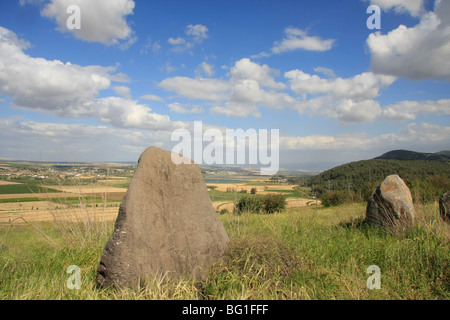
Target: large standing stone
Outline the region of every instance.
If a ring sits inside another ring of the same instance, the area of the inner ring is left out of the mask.
[[[407,227],[415,220],[415,212],[411,192],[403,180],[397,175],[390,175],[379,185],[369,198],[366,210],[366,220],[368,223],[395,229],[399,227]]]
[[[441,218],[445,221],[450,222],[450,191],[447,191],[443,196],[439,198],[439,206],[440,214]]]
[[[199,280],[205,280],[210,266],[225,256],[228,248],[229,238],[213,207],[199,167],[195,164],[173,164],[170,152],[152,146],[143,152],[139,160],[137,168],[119,210],[113,233],[106,245],[97,272],[97,280],[102,286],[117,285],[133,286],[138,284],[142,277],[151,277],[155,275],[165,275],[170,278],[188,274]]]

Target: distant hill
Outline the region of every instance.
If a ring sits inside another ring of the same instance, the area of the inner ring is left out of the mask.
[[[396,150],[384,154],[373,159],[357,161],[341,165],[325,171],[305,181],[306,186],[311,186],[314,190],[319,195],[328,191],[341,191],[352,192],[364,200],[386,176],[393,174],[399,175],[407,184],[410,188],[421,185],[421,194],[428,194],[429,198],[435,197],[439,193],[450,190],[450,158],[447,154],[448,151],[427,154],[423,153],[404,150]]]
[[[426,160],[433,161],[437,160],[444,161],[450,160],[450,151],[448,150],[435,153],[426,153],[404,150],[393,150],[373,159],[397,160]]]

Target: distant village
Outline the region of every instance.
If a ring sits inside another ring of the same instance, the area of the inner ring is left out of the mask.
[[[135,167],[130,165],[124,166],[88,165],[75,165],[53,164],[27,163],[11,163],[0,163],[0,180],[26,180],[30,179],[37,180],[51,179],[55,178],[64,179],[99,179],[106,178],[110,176],[130,176],[134,173]]]
[[[114,176],[117,177],[132,177],[136,168],[136,164],[117,164],[95,163],[88,163],[78,164],[38,162],[0,162],[0,180],[23,181],[32,180],[36,180],[44,182],[47,179],[52,180],[56,179],[67,180],[81,179],[99,180]],[[259,176],[259,171],[251,168],[228,167],[208,166],[201,166],[201,171],[204,176]],[[263,182],[271,184],[281,184],[289,182],[285,176],[281,175],[276,175],[271,177],[267,177]]]

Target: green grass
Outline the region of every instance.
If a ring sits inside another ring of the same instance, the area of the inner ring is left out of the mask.
[[[95,280],[95,273],[104,247],[114,223],[90,225],[66,225],[62,228],[50,223],[14,226],[0,226],[0,299],[236,299],[450,299],[450,252],[449,248],[450,226],[439,220],[436,204],[416,207],[418,217],[416,225],[407,232],[394,234],[362,224],[366,204],[352,204],[330,208],[306,208],[289,209],[282,213],[267,215],[243,214],[239,216],[228,214],[220,216],[231,240],[228,256],[223,262],[212,267],[208,281],[197,284],[186,278],[166,283],[162,282],[156,277],[137,290],[126,289],[120,290],[97,288]],[[65,286],[69,276],[66,272],[68,265],[78,265],[81,270],[81,290],[70,290]],[[368,278],[367,267],[377,265],[381,270],[381,289],[370,290],[365,286]],[[57,244],[56,248],[42,234],[53,239]]]
[[[212,201],[228,201],[233,202],[240,199],[245,196],[254,196],[253,194],[249,193],[242,193],[238,192],[239,190],[236,192],[226,192],[214,190],[209,189],[208,192]]]
[[[54,198],[50,198],[49,200],[54,203],[64,205],[75,205],[79,206],[80,204],[95,205],[99,206],[103,204],[104,203],[121,203],[121,200],[107,199],[102,199],[101,197],[81,196],[80,197],[76,197]]]
[[[267,192],[278,193],[279,193],[283,194],[289,198],[289,197],[300,198],[309,198],[311,193],[310,192],[308,193],[302,190],[297,189],[289,190],[284,190],[268,189]]]
[[[0,185],[0,194],[13,194],[44,193],[54,193],[61,192],[61,191],[33,184],[15,184],[13,185]]]
[[[0,203],[12,203],[25,202],[29,202],[42,201],[43,199],[35,197],[29,197],[31,198],[26,197],[28,198],[16,198],[0,199]]]

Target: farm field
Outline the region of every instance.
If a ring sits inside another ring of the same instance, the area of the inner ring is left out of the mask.
[[[83,210],[90,210],[89,215],[98,216],[98,219],[115,220],[120,203],[128,188],[130,177],[118,176],[109,176],[101,179],[82,177],[69,183],[53,183],[41,184],[37,181],[16,182],[0,180],[0,224],[17,223],[22,223],[34,221],[53,221],[56,216],[71,221],[80,221],[84,214]],[[309,190],[299,190],[296,185],[284,183],[280,184],[267,183],[264,178],[256,176],[224,176],[205,177],[206,184],[214,207],[217,212],[224,209],[233,213],[235,201],[244,196],[254,196],[251,192],[253,188],[257,195],[275,194],[280,193],[287,197],[286,208],[289,209],[311,205],[320,205],[320,201],[309,198]],[[99,206],[105,209],[98,210]]]
[[[286,207],[287,209],[304,207],[314,205],[321,205],[320,200],[313,199],[309,196],[310,192],[308,188],[301,189],[297,185],[289,184],[280,184],[274,185],[269,183],[265,183],[257,181],[247,181],[249,182],[233,183],[206,183],[208,187],[210,196],[213,203],[214,208],[218,211],[225,209],[232,213],[234,209],[234,203],[242,197],[247,196],[254,196],[251,193],[252,188],[256,190],[255,195],[282,194],[286,196]]]
[[[35,185],[27,183],[18,183],[3,181],[0,185],[0,224],[20,223],[24,223],[40,221],[53,221],[57,219],[74,222],[83,221],[86,215],[91,217],[98,221],[104,220],[113,221],[117,216],[119,205],[127,189],[98,184],[94,184],[67,186],[54,185],[48,186]],[[124,181],[121,179],[117,179],[113,182],[120,181]]]

